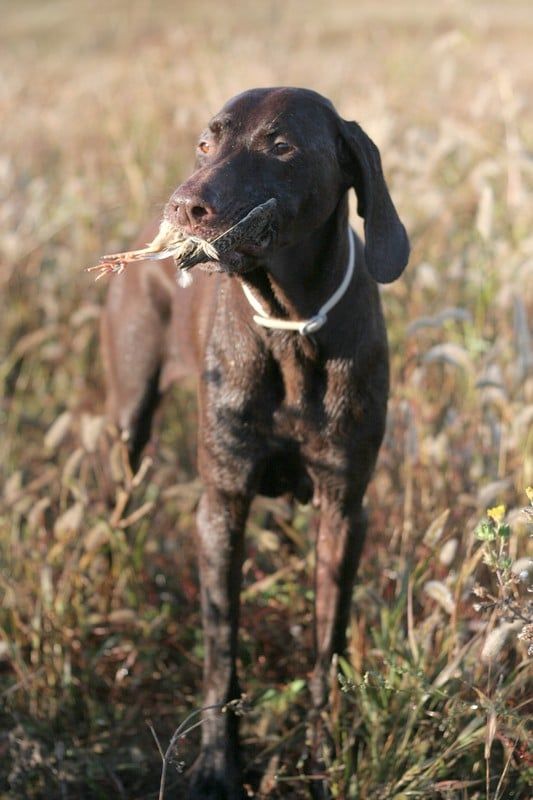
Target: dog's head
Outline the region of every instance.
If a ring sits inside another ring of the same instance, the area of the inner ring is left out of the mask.
[[[366,264],[375,280],[386,283],[396,279],[406,266],[409,253],[408,239],[390,197],[384,178],[378,149],[358,125],[341,119],[329,101],[313,91],[292,88],[251,89],[232,99],[211,120],[199,138],[195,171],[172,195],[165,210],[165,217],[186,232],[211,240],[236,223],[253,208],[273,197],[277,203],[273,232],[259,241],[240,244],[228,262],[227,269],[240,272],[268,263],[278,249],[293,246],[327,222],[350,187],[354,187],[358,198],[358,212],[364,219]]]

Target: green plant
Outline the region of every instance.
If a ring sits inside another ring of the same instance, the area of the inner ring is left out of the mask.
[[[510,633],[514,631],[518,639],[528,644],[528,655],[533,655],[533,599],[527,595],[533,591],[533,560],[525,558],[514,564],[509,552],[509,542],[512,528],[505,518],[505,506],[500,505],[487,510],[487,516],[477,527],[475,531],[476,538],[483,543],[483,562],[496,579],[496,591],[494,592],[479,583],[474,586],[473,591],[480,601],[474,604],[474,609],[479,612],[492,612],[500,623],[487,638],[482,655],[487,660],[494,658],[505,643]],[[523,514],[533,518],[533,489],[528,487],[527,492],[531,505],[529,509],[523,509]]]

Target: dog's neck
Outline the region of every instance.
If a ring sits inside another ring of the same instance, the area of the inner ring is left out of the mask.
[[[300,320],[313,316],[331,296],[343,280],[348,258],[348,206],[347,197],[343,197],[329,219],[319,228],[296,244],[279,250],[263,267],[246,274],[246,281],[268,315],[290,320]]]

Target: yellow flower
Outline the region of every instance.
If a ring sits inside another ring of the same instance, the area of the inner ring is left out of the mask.
[[[505,505],[501,504],[501,505],[496,506],[487,510],[487,516],[497,523],[501,523],[505,515]]]
[[[532,486],[528,486],[526,489],[526,493],[530,502],[533,504],[533,488]]]

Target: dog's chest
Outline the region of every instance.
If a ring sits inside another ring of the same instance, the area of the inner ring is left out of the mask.
[[[348,359],[311,360],[302,357],[300,352],[294,349],[285,354],[285,358],[277,362],[280,379],[280,390],[272,418],[272,435],[293,440],[301,446],[320,447],[322,443],[327,441],[330,446],[352,426],[356,424],[362,413],[362,408],[358,395],[358,388],[355,381],[352,361]]]
[[[207,359],[203,380],[205,396],[205,420],[210,437],[217,442],[219,452],[241,453],[246,459],[253,453],[262,459],[272,453],[296,446],[304,460],[314,459],[321,450],[346,450],[351,433],[364,424],[366,387],[357,377],[353,358],[310,358],[299,346],[290,344],[281,353],[265,350],[255,351],[233,348],[230,355],[219,351]]]

